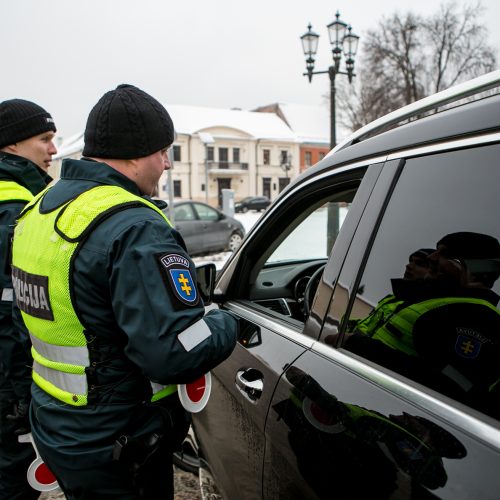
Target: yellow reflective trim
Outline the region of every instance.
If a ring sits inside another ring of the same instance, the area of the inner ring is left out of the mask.
[[[39,355],[46,359],[56,362],[84,366],[89,366],[89,352],[86,344],[82,346],[72,345],[57,345],[46,342],[36,336],[30,332],[30,336],[31,342],[37,353]]]
[[[82,193],[74,200],[68,203],[56,224],[58,230],[68,238],[74,240],[78,239],[88,226],[100,215],[110,209],[133,202],[138,202],[152,209],[156,212],[171,226],[173,226],[165,215],[156,205],[141,197],[133,194],[120,187],[116,186],[98,186]],[[87,209],[82,211],[82,207]]]
[[[65,363],[53,361],[49,360],[38,354],[34,347],[32,347],[31,351],[34,360],[40,364],[51,369],[67,373],[75,374],[80,375],[85,375],[85,367],[83,366],[73,365]]]
[[[87,396],[84,394],[72,394],[68,392],[64,391],[60,389],[50,382],[45,379],[33,370],[33,380],[40,388],[53,397],[59,400],[72,406],[87,406]]]
[[[26,188],[13,181],[0,181],[0,201],[23,201],[30,202],[33,198],[33,194]]]
[[[161,390],[152,395],[151,402],[153,402],[157,401],[177,392],[177,385],[170,385],[165,387]]]

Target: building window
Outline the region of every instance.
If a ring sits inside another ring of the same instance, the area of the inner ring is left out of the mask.
[[[176,197],[181,198],[182,196],[181,184],[181,180],[173,180],[173,193],[174,197]]]
[[[270,150],[268,149],[264,149],[263,152],[263,164],[266,165],[270,165]]]
[[[288,162],[288,151],[284,150],[280,151],[280,164],[283,165],[287,164]]]
[[[240,148],[233,148],[233,162],[236,163],[240,163]]]
[[[264,177],[266,178],[262,178],[262,186],[263,192],[262,194],[270,199],[271,199],[271,178]]]
[[[290,178],[286,177],[285,178],[281,177],[278,179],[279,183],[279,192],[283,191],[283,190],[290,182]]]
[[[214,147],[210,146],[208,146],[207,149],[207,160],[213,162],[214,160]]]
[[[307,166],[311,166],[312,164],[312,152],[310,151],[305,151],[304,160],[305,158],[305,165]]]
[[[219,149],[218,147],[219,164],[219,168],[228,168],[229,156],[228,148],[224,147],[220,147]]]
[[[173,160],[179,162],[181,161],[181,146],[177,145],[174,145],[173,148]]]
[[[324,152],[319,152],[319,160],[322,160],[326,155],[326,153]]]

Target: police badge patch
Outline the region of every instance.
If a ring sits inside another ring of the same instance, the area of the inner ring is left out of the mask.
[[[476,338],[470,336],[464,335],[458,335],[455,346],[455,350],[458,355],[464,358],[471,359],[476,358],[479,354],[482,346],[482,342]]]
[[[190,261],[183,256],[178,254],[162,254],[157,256],[158,261],[161,269],[166,270],[167,283],[167,288],[176,299],[186,305],[193,306],[197,304],[199,299],[196,284],[191,274],[189,267]]]

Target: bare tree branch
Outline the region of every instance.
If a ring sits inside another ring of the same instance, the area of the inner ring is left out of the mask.
[[[353,130],[393,110],[463,81],[493,70],[496,64],[495,50],[487,42],[488,32],[479,20],[484,11],[480,1],[459,6],[455,1],[442,3],[436,13],[426,17],[409,12],[404,14],[396,13],[389,17],[382,18],[375,29],[368,32],[362,39],[362,56],[357,65],[357,80],[353,86],[346,89],[344,85],[338,85],[339,109],[342,115],[341,121]]]

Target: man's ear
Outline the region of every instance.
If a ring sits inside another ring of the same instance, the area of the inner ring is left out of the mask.
[[[18,149],[17,148],[17,144],[16,143],[2,147],[1,150],[12,154],[17,154]]]

